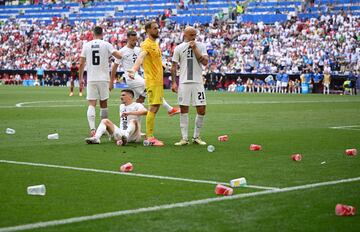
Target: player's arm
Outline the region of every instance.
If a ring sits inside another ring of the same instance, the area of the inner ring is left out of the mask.
[[[116,50],[115,50],[111,53],[115,58],[120,59],[122,58],[122,55],[120,51]]]
[[[132,115],[139,116],[147,115],[147,111],[146,109],[142,109],[142,110],[127,112],[125,112],[121,115],[124,116]]]
[[[176,93],[178,89],[178,87],[176,81],[176,75],[178,64],[177,62],[173,61],[172,63],[171,72],[172,84],[172,88],[171,86],[172,91]]]
[[[79,72],[79,81],[80,83],[78,84],[82,85],[84,81],[83,77],[85,65],[86,64],[86,60],[85,57],[80,57]]]
[[[191,41],[190,40],[189,45],[193,50],[196,58],[202,65],[206,66],[208,63],[208,56],[206,55],[202,55],[200,49],[196,46],[196,42],[195,41]]]
[[[110,84],[109,88],[111,92],[113,85],[113,84],[116,77],[117,71],[119,64],[115,62],[113,62],[111,70]]]
[[[133,115],[138,116],[147,115],[147,110],[145,109],[143,110],[135,111],[127,112],[128,115]]]
[[[135,72],[137,72],[140,68],[140,67],[143,63],[144,59],[148,53],[147,51],[141,51],[141,52],[137,58],[134,65],[133,66],[130,70],[127,70],[129,77],[133,79],[134,77]]]

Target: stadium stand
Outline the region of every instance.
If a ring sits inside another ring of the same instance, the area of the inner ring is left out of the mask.
[[[322,70],[328,66],[333,75],[346,75],[350,71],[358,71],[360,67],[360,22],[359,18],[360,6],[358,1],[346,0],[326,0],[316,1],[312,4],[300,1],[256,2],[258,1],[241,2],[245,9],[244,14],[233,14],[237,6],[237,1],[227,1],[211,0],[192,3],[187,6],[178,1],[138,0],[130,1],[93,2],[86,5],[74,3],[23,5],[10,5],[0,6],[0,41],[0,70],[34,70],[39,63],[46,71],[67,71],[72,61],[77,61],[83,41],[91,39],[90,29],[97,23],[106,26],[106,39],[117,48],[124,46],[126,30],[130,28],[137,31],[141,41],[144,37],[143,20],[156,19],[161,26],[160,46],[163,51],[164,61],[169,63],[175,45],[181,41],[181,29],[184,24],[194,24],[200,31],[199,39],[206,43],[210,59],[210,64],[205,73],[225,73],[233,79],[237,79],[236,73],[241,75],[273,74],[286,67],[287,73],[298,77],[305,69],[312,72],[316,69]]]

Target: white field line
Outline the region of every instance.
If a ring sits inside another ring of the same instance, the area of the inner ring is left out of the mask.
[[[298,186],[288,187],[280,189],[267,190],[256,192],[239,194],[231,196],[225,197],[221,197],[209,198],[198,200],[177,203],[171,204],[166,204],[157,206],[127,210],[123,210],[111,212],[85,216],[56,220],[21,225],[17,226],[0,228],[0,232],[5,232],[18,231],[32,229],[42,228],[47,227],[74,223],[79,222],[101,219],[125,215],[137,214],[141,213],[158,211],[163,210],[170,209],[187,207],[197,205],[201,205],[216,202],[246,198],[277,193],[287,192],[308,189],[345,183],[357,181],[360,181],[360,177],[356,177],[354,178],[344,179],[333,181],[323,182],[317,183]]]
[[[351,125],[347,126],[343,126],[329,127],[331,129],[335,129],[350,130],[360,130],[360,125]]]
[[[28,107],[35,108],[42,108],[65,107],[78,107],[85,106],[85,100],[62,100],[60,101],[42,101],[24,102],[18,103],[14,106],[0,106],[0,108],[30,108]],[[282,101],[245,101],[237,100],[239,101],[229,100],[213,100],[208,102],[209,105],[228,104],[280,104],[313,103],[345,103],[360,102],[360,100],[325,100],[321,101],[313,100],[304,100],[296,101],[292,100]],[[46,103],[68,103],[71,102],[75,102],[73,103],[80,102],[84,102],[84,104],[79,104],[73,105],[65,104],[43,105],[41,104]],[[110,106],[118,106],[118,103],[113,103],[111,100],[109,103]],[[173,104],[178,104],[175,102],[170,102]],[[41,105],[36,105],[36,104],[40,104]]]
[[[215,181],[205,180],[198,180],[185,178],[171,177],[167,176],[163,176],[144,174],[134,173],[115,171],[105,170],[86,168],[74,167],[70,166],[66,166],[47,164],[38,163],[24,162],[5,160],[0,160],[0,163],[4,163],[20,165],[36,166],[41,167],[55,168],[71,170],[82,171],[100,173],[112,174],[119,175],[123,175],[140,177],[158,179],[170,180],[197,183],[210,184],[214,185],[218,184],[229,185],[229,183]],[[263,189],[268,190],[277,189],[279,188],[262,186],[252,185],[245,185],[247,186],[242,186],[244,187],[258,189]]]

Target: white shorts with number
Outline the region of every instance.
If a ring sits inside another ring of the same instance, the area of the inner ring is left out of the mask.
[[[88,82],[87,85],[87,100],[105,100],[109,98],[109,82],[105,81],[96,81],[92,82]]]
[[[281,87],[287,87],[288,83],[289,82],[281,82]]]
[[[136,120],[132,120],[131,123],[136,123],[137,125],[135,130],[132,135],[131,133],[127,139],[127,142],[140,142],[141,140],[141,126],[140,122]],[[126,130],[124,130],[120,128],[115,125],[114,126],[114,132],[113,136],[115,140],[120,140],[122,136],[123,136],[126,134]]]
[[[190,101],[192,105],[193,106],[201,106],[206,105],[206,98],[205,94],[204,85],[199,83],[182,83],[184,84],[179,84],[178,93],[178,101],[179,105],[190,106]]]
[[[276,81],[276,87],[281,87],[281,83],[283,82],[279,81]]]

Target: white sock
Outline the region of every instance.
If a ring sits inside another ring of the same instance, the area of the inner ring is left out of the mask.
[[[96,131],[95,138],[100,139],[103,134],[107,131],[106,129],[106,125],[102,122],[101,122],[98,127]]]
[[[200,133],[200,131],[203,125],[204,115],[201,115],[197,114],[195,120],[194,136],[192,137],[196,138],[199,137]]]
[[[181,131],[182,139],[187,140],[188,140],[188,121],[189,123],[188,113],[180,113],[180,127]]]
[[[95,107],[91,105],[88,106],[87,115],[88,121],[90,129],[91,130],[92,130],[96,129],[95,124],[95,115],[96,117]]]
[[[108,117],[108,108],[100,108],[100,115],[101,119],[107,119]]]
[[[127,128],[125,136],[127,137],[127,138],[135,132],[136,126],[134,122],[130,122],[128,125],[128,128]]]
[[[166,98],[161,99],[163,100],[163,105],[162,103],[163,107],[165,107],[168,113],[170,111],[174,108],[173,107],[169,105],[165,99]]]

